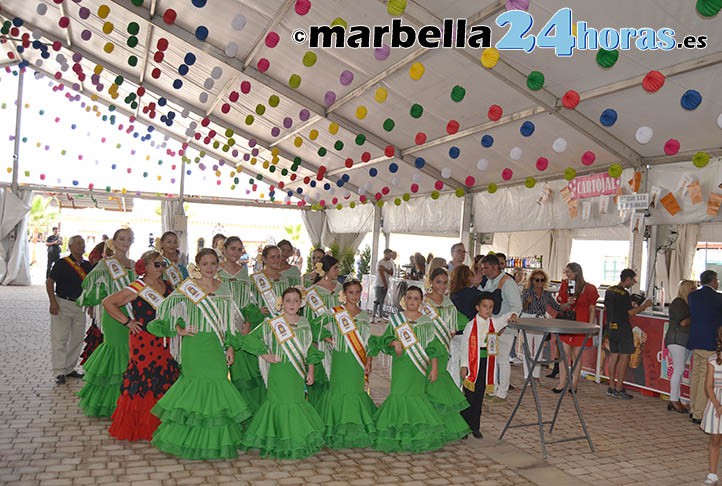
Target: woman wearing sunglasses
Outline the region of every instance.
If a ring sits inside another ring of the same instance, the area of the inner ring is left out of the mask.
[[[146,327],[155,317],[157,307],[173,290],[173,285],[161,278],[168,265],[159,251],[152,250],[144,253],[135,265],[135,271],[140,277],[127,287],[104,299],[103,305],[108,314],[129,329],[129,340],[130,358],[124,373],[117,406],[112,416],[112,423],[109,429],[110,435],[120,440],[151,440],[153,433],[161,422],[151,414],[151,410],[176,379],[179,373],[179,368],[162,339],[149,333]],[[130,308],[128,317],[121,311],[122,307]]]
[[[561,311],[561,307],[556,301],[551,293],[545,289],[549,278],[543,270],[538,269],[533,271],[530,275],[527,288],[522,293],[523,317],[537,317],[542,318],[547,315],[547,308],[551,308],[558,312]],[[531,332],[527,332],[531,356],[529,358],[533,358],[536,354],[538,350],[543,344],[543,334]],[[540,364],[533,369],[533,378],[538,384],[540,381]],[[523,361],[525,378],[528,374],[528,367],[526,359]]]

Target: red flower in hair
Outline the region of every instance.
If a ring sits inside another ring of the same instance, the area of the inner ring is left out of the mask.
[[[146,265],[144,260],[143,259],[139,259],[135,264],[135,271],[137,275],[145,275],[146,271]]]

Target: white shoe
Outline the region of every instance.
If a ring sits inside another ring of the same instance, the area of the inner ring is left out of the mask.
[[[706,481],[703,483],[706,485],[718,485],[719,479],[717,474],[709,473],[707,476]]]

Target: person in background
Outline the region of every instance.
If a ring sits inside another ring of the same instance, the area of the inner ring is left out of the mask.
[[[552,295],[546,288],[549,279],[545,272],[540,269],[535,269],[529,276],[527,288],[522,292],[521,297],[523,309],[523,315],[533,317],[542,318],[547,315],[547,309],[550,308],[560,312],[561,308]],[[543,334],[532,332],[527,332],[527,336],[529,343],[531,356],[528,358],[533,358],[536,354],[539,347],[543,345]],[[538,364],[533,371],[533,377],[538,383],[540,380],[540,367]],[[527,359],[523,359],[524,372],[524,376],[528,376]]]
[[[496,319],[497,328],[505,328],[508,323],[515,323],[522,309],[521,297],[517,286],[512,277],[502,272],[497,255],[487,255],[482,260],[483,270],[488,279],[481,291],[493,292],[495,299],[494,315]],[[491,401],[498,402],[505,402],[510,385],[511,370],[510,365],[510,357],[516,333],[502,330],[499,336],[497,360],[498,372],[497,386],[495,388],[495,396]],[[500,321],[505,318],[505,322]]]
[[[50,277],[50,272],[52,267],[60,258],[62,243],[62,237],[60,236],[58,227],[52,227],[52,235],[48,236],[46,241],[47,253],[47,263],[46,278]]]
[[[667,409],[676,411],[680,413],[688,413],[689,411],[680,401],[680,395],[681,381],[687,361],[691,354],[686,346],[689,338],[689,327],[691,322],[690,311],[687,299],[689,294],[697,289],[693,280],[682,280],[679,285],[678,296],[670,303],[669,312],[669,326],[664,341],[671,357],[673,372],[670,381],[670,396]]]
[[[222,256],[224,245],[226,238],[225,234],[219,233],[215,233],[212,239],[212,247],[216,252],[220,260]]]
[[[715,353],[718,328],[722,327],[722,294],[718,293],[719,282],[717,273],[711,270],[706,270],[700,274],[701,288],[688,295],[688,302],[690,310],[691,322],[687,348],[693,351],[692,366],[690,382],[690,410],[693,422],[699,425],[706,402],[704,387],[707,369],[706,360]]]
[[[165,231],[159,239],[160,253],[164,258],[166,265],[163,277],[175,288],[188,276],[188,271],[186,266],[179,262],[180,252],[178,248],[179,243],[177,234],[172,231]]]
[[[411,263],[411,270],[410,275],[411,279],[416,280],[423,280],[426,272],[426,262],[425,258],[418,252],[410,257]]]
[[[459,312],[460,312],[470,320],[473,319],[477,312],[476,305],[479,299],[481,293],[476,287],[472,285],[472,279],[473,275],[468,266],[462,264],[456,267],[451,274],[449,289],[450,293],[450,299]]]
[[[474,258],[473,271],[473,275],[472,284],[476,287],[480,287],[486,282],[486,278],[483,272],[483,268],[481,262],[483,255],[476,255]]]
[[[316,265],[321,262],[321,260],[325,255],[325,251],[321,248],[315,248],[311,253],[311,271],[303,275],[302,280],[304,288],[310,287],[316,280],[318,273],[316,269]]]
[[[709,471],[704,485],[717,485],[719,481],[717,473],[720,451],[722,443],[722,328],[718,328],[717,334],[716,351],[706,361],[707,370],[705,382],[705,389],[707,400],[702,422],[700,426],[705,433],[710,434],[709,449]]]
[[[299,274],[302,272],[303,268],[303,257],[302,257],[299,249],[295,247],[293,255],[291,258],[290,263],[298,268],[299,272]]]
[[[451,246],[451,254],[452,260],[448,264],[448,269],[451,273],[455,267],[464,263],[466,258],[467,252],[463,243],[459,242]]]
[[[389,279],[392,275],[393,277],[394,269],[393,257],[394,253],[391,249],[384,249],[384,258],[378,262],[376,276],[375,295],[374,306],[372,312],[372,319],[380,318],[384,317],[383,306],[388,290],[389,283]]]
[[[290,242],[290,241],[283,239],[277,245],[281,253],[281,273],[289,282],[291,286],[296,286],[301,284],[301,273],[297,266],[293,265],[288,261],[294,256],[294,248]]]
[[[250,261],[250,257],[246,249],[244,244],[241,251],[241,255],[238,261],[238,263],[242,268],[246,269],[246,273],[248,273],[248,268]]]
[[[562,310],[567,310],[572,312],[576,321],[594,323],[596,302],[600,298],[595,286],[585,281],[582,268],[578,263],[571,262],[565,267],[564,272],[567,279],[562,282],[558,296],[558,301]],[[581,357],[585,335],[581,334],[561,334],[560,339],[570,365]],[[566,376],[567,370],[565,366],[558,367],[560,378],[559,386],[552,390],[556,393],[560,393],[566,385]],[[574,389],[576,390],[581,371],[581,364],[576,369],[572,380]],[[591,337],[587,342],[587,347],[592,347]]]
[[[532,281],[525,282],[524,274],[524,270],[520,268],[516,268],[512,274],[513,278],[519,289],[520,293],[525,290],[525,283],[527,289],[532,287],[528,284]]]
[[[640,313],[652,305],[651,299],[647,299],[642,305],[634,307],[628,289],[637,284],[636,273],[633,269],[624,269],[620,275],[620,281],[617,285],[610,287],[606,290],[604,303],[608,327],[608,335],[610,351],[609,366],[610,385],[607,392],[608,396],[623,399],[629,399],[634,398],[627,393],[623,386],[624,377],[627,370],[631,354],[635,351],[634,338],[629,318]],[[579,309],[579,301],[576,305]]]
[[[82,308],[75,303],[82,292],[82,282],[90,271],[92,267],[89,261],[83,259],[83,254],[85,250],[85,242],[81,236],[75,235],[70,238],[69,243],[70,255],[60,260],[50,269],[50,273],[46,281],[46,288],[50,304],[49,311],[51,318],[51,354],[52,370],[56,384],[66,384],[66,377],[81,378],[84,376],[75,370],[81,350],[85,328],[85,314]]]

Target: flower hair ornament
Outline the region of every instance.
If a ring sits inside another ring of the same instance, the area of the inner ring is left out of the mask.
[[[136,262],[134,268],[136,275],[145,275],[147,270],[145,262],[142,258],[137,261]]]
[[[161,246],[161,241],[159,237],[156,237],[153,244],[153,248],[157,251],[163,254],[163,252]]]
[[[105,241],[105,248],[106,250],[115,251],[114,240],[110,239],[109,239]]]
[[[198,267],[195,263],[192,263],[187,266],[188,272],[190,277],[194,279],[200,279],[202,276],[200,271]]]
[[[320,262],[319,262],[315,264],[314,268],[316,272],[320,277],[324,277],[326,273],[323,269],[323,264]]]

